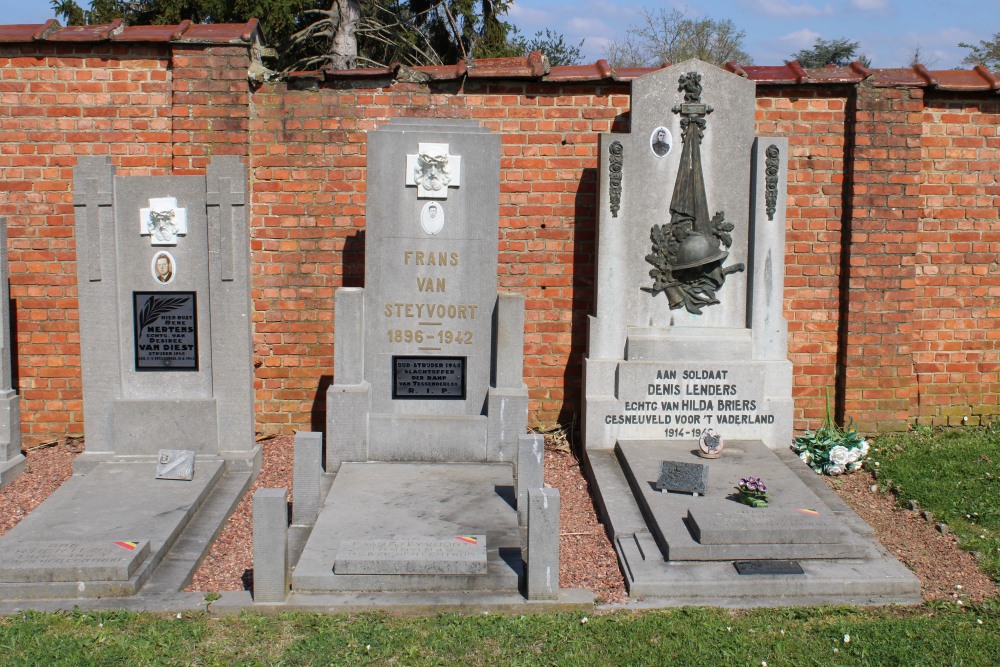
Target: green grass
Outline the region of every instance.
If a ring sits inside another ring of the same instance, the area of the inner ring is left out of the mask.
[[[933,513],[936,521],[944,521],[955,532],[962,547],[975,553],[984,571],[996,581],[1000,581],[1000,426],[978,428],[936,429],[920,428],[915,433],[881,436],[876,439],[870,459],[879,463],[878,474],[879,482],[899,489],[898,496],[901,501],[916,499],[921,507]]]
[[[643,612],[618,612],[587,617],[581,614],[444,616],[429,618],[397,618],[374,613],[349,616],[324,616],[298,613],[267,617],[248,614],[220,619],[201,614],[178,619],[174,616],[118,612],[27,613],[0,618],[0,663],[13,665],[463,665],[762,665],[992,665],[1000,651],[1000,600],[979,606],[930,604],[916,608],[783,608],[736,612],[706,607]]]

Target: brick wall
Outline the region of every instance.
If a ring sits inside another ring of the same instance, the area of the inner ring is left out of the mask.
[[[0,44],[0,214],[7,218],[24,436],[28,444],[82,432],[75,280],[71,170],[79,155],[108,153],[122,174],[201,173],[213,153],[247,156],[251,192],[252,288],[258,430],[271,433],[322,427],[325,391],[334,365],[333,292],[341,285],[361,285],[364,266],[365,134],[387,118],[406,116],[471,118],[502,134],[500,235],[500,285],[527,296],[525,361],[532,425],[579,421],[587,317],[594,305],[597,134],[628,129],[629,83],[597,78],[581,81],[455,79],[419,84],[373,79],[332,81],[311,90],[289,90],[285,84],[248,85],[245,44],[136,43]],[[1000,390],[998,223],[1000,152],[1000,106],[991,92],[925,94],[923,85],[878,86],[867,82],[758,84],[757,131],[790,138],[785,309],[794,374],[796,427],[815,426],[823,415],[825,389],[831,389],[839,415],[854,417],[867,429],[897,429],[913,423],[981,423],[997,415]]]
[[[1000,103],[994,98],[936,97],[927,100],[922,114],[921,180],[920,189],[926,208],[920,222],[917,241],[913,320],[914,330],[913,357],[917,396],[916,418],[919,422],[950,425],[987,423],[999,414],[1000,376],[1000,246],[1000,175]]]

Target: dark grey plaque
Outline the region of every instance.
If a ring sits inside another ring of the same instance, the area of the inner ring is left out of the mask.
[[[135,357],[135,371],[197,371],[199,367],[196,292],[133,292]]]
[[[789,560],[769,560],[745,561],[735,561],[734,565],[739,575],[802,575],[805,573],[797,561]]]
[[[392,399],[455,400],[464,400],[466,396],[466,357],[416,356],[392,356],[393,389]]]
[[[690,463],[666,460],[661,462],[660,474],[655,486],[656,490],[663,491],[699,494],[706,494],[708,475],[708,467],[703,464]]]

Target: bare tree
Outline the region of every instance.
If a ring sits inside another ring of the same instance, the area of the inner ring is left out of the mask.
[[[356,33],[361,17],[361,0],[332,0],[329,9],[311,9],[302,13],[301,17],[314,19],[306,27],[291,35],[289,41],[292,46],[303,47],[307,44],[323,41],[329,44],[326,51],[307,60],[310,65],[312,61],[321,62],[336,69],[354,69],[357,65],[358,54]]]
[[[751,56],[742,48],[746,32],[738,29],[731,20],[717,20],[709,18],[689,18],[684,11],[675,9],[669,12],[662,9],[655,11],[644,9],[643,14],[644,24],[628,27],[624,40],[610,42],[605,51],[608,62],[615,67],[630,67],[655,66],[665,63],[675,63],[692,58],[719,64],[734,61],[744,64],[752,64]]]

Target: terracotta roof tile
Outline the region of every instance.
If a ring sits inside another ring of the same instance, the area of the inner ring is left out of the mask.
[[[383,68],[294,72],[287,76],[291,80],[373,79],[389,77],[414,76],[429,80],[480,79],[530,79],[556,83],[560,82],[611,81],[627,82],[658,68],[612,68],[605,59],[592,64],[550,67],[540,53],[534,52],[525,57],[476,60],[470,63],[462,61],[454,65],[405,68],[399,65]],[[781,65],[766,66],[726,63],[725,69],[763,85],[833,85],[856,84],[865,80],[878,87],[924,87],[946,91],[1000,91],[1000,77],[981,65],[969,70],[929,70],[919,63],[910,68],[870,69],[856,62],[846,67],[830,67],[806,70],[795,61]],[[37,41],[68,42],[173,42],[219,44],[244,44],[264,41],[257,19],[252,19],[245,24],[193,24],[188,20],[176,25],[123,26],[120,19],[106,25],[76,26],[63,27],[54,19],[42,24],[22,24],[0,25],[0,43],[29,43]]]
[[[255,40],[264,42],[257,19],[250,19],[246,24],[193,24],[187,20],[175,25],[124,26],[120,18],[107,25],[71,26],[64,27],[53,19],[43,24],[0,25],[0,43],[23,43],[36,41],[71,42],[98,42],[112,40],[119,42],[171,42],[244,44]]]

